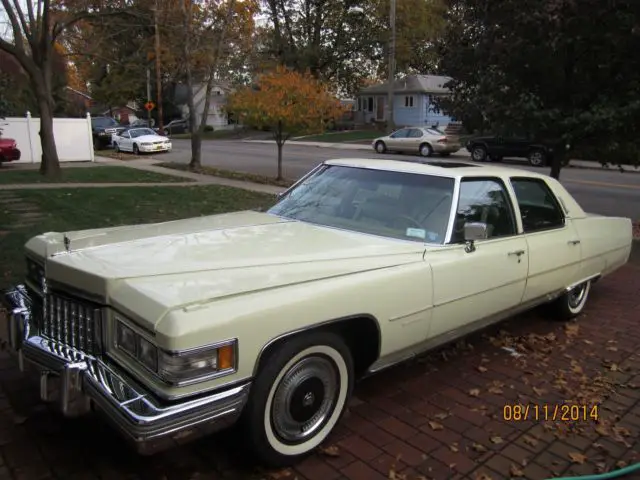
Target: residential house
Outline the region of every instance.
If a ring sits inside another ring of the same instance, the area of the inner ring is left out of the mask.
[[[443,86],[451,79],[449,77],[433,75],[409,75],[394,81],[393,86],[394,95],[393,104],[393,119],[396,126],[405,126],[438,125],[444,127],[453,122],[452,118],[439,110],[436,105],[435,100],[439,97],[446,95],[449,90]],[[388,93],[388,83],[374,85],[364,88],[357,93],[355,120],[357,124],[365,124],[385,121],[386,116]]]
[[[228,94],[233,90],[227,82],[216,82],[213,87],[206,123],[215,130],[234,128],[234,124],[233,119],[230,119],[224,108],[226,104]],[[196,109],[196,117],[199,124],[203,115],[207,85],[205,83],[193,85],[194,97],[194,102]],[[185,85],[177,85],[175,91],[175,97],[174,102],[179,108],[182,114],[182,118],[189,118],[189,112],[187,102],[187,90]]]
[[[129,102],[125,105],[108,107],[103,105],[98,105],[89,94],[72,88],[67,85],[67,96],[68,102],[84,116],[88,111],[93,116],[110,116],[114,118],[124,125],[128,125],[138,119],[137,113],[138,109],[135,102]]]

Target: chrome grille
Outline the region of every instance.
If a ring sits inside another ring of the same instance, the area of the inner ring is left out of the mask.
[[[55,293],[47,293],[45,301],[41,332],[42,336],[51,339],[89,354],[99,353],[101,333],[100,335],[102,313],[101,308],[89,302],[75,298],[68,297]]]
[[[33,285],[39,289],[41,289],[43,284],[44,276],[44,267],[40,264],[33,260],[27,257],[26,260],[26,275],[28,280],[32,282]]]

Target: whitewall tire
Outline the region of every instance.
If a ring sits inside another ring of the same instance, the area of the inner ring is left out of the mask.
[[[348,347],[340,337],[331,333],[314,333],[288,340],[269,356],[254,380],[251,396],[244,413],[243,421],[253,450],[262,461],[273,466],[284,466],[292,464],[315,449],[327,438],[342,416],[353,387],[353,361]]]
[[[552,302],[550,306],[552,307],[552,313],[558,320],[569,320],[581,314],[583,311],[587,303],[591,287],[591,281],[589,280],[575,287],[571,290]]]

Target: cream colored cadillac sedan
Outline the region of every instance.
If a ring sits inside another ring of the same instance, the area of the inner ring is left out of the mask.
[[[150,453],[181,441],[224,428],[239,420],[248,443],[264,462],[276,465],[290,464],[322,443],[337,424],[349,399],[355,380],[536,305],[548,302],[558,319],[572,318],[584,309],[592,284],[627,262],[632,244],[631,220],[586,214],[557,180],[527,171],[461,163],[418,163],[362,159],[341,159],[324,162],[279,197],[274,206],[264,213],[248,211],[161,223],[38,235],[24,245],[28,270],[25,283],[5,291],[1,298],[6,308],[0,322],[3,338],[18,354],[21,369],[31,365],[41,372],[41,399],[56,402],[67,416],[98,409],[142,452]]]

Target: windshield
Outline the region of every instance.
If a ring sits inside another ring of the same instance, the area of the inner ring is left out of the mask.
[[[108,117],[103,117],[101,118],[92,118],[91,121],[93,126],[95,127],[102,128],[116,126],[118,125],[118,123],[115,119]]]
[[[267,213],[320,225],[399,239],[440,244],[444,242],[449,219],[455,180],[452,178],[409,173],[330,165],[326,165],[282,197]]]
[[[156,132],[151,129],[147,128],[141,128],[137,129],[134,129],[130,130],[131,138],[135,138],[146,135],[156,135]]]

